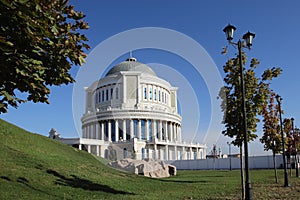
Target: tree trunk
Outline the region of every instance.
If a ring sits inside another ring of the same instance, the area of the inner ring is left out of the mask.
[[[245,199],[245,189],[244,174],[244,170],[243,157],[243,153],[242,144],[240,147],[240,165],[241,169],[240,167],[241,173],[241,183],[242,189],[241,187],[242,191],[242,199]]]
[[[275,180],[277,184],[278,182],[277,171],[276,164],[276,160],[275,153],[273,150],[273,162],[274,166]]]

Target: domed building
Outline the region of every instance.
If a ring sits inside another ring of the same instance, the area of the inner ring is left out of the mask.
[[[102,157],[114,160],[118,159],[129,158],[139,159],[149,158],[165,160],[180,160],[201,159],[206,157],[206,146],[202,144],[182,143],[181,122],[182,118],[178,112],[177,101],[177,87],[173,87],[170,83],[163,79],[159,78],[153,70],[148,66],[139,62],[134,58],[130,58],[125,61],[118,64],[110,69],[104,78],[96,81],[89,87],[85,88],[86,94],[86,109],[82,119],[82,138],[78,139],[77,143],[80,149],[84,148],[89,152]],[[71,140],[65,139],[64,143],[75,144]]]

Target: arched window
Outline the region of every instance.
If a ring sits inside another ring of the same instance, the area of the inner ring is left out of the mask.
[[[110,93],[110,99],[113,99],[113,88],[111,88]]]

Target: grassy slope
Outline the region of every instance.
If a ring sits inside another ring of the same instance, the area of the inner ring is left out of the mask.
[[[0,199],[191,199],[238,199],[240,195],[239,188],[240,180],[238,171],[179,171],[177,176],[164,179],[152,179],[128,174],[109,168],[93,156],[84,151],[80,151],[40,135],[30,133],[6,122],[0,119]],[[272,171],[256,171],[253,175],[255,189],[254,194],[255,199],[276,198],[282,197],[282,193],[287,193],[290,199],[299,192],[299,181],[297,182],[298,186],[293,189],[293,195],[289,191],[292,189],[284,189],[278,185],[270,184],[266,185],[267,182],[273,183],[273,176]]]

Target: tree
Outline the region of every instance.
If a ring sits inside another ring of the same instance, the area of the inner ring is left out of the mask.
[[[261,139],[260,140],[264,145],[264,150],[266,151],[271,150],[273,154],[273,159],[274,169],[275,179],[276,183],[278,183],[278,179],[276,165],[276,160],[275,155],[281,151],[282,149],[282,144],[280,132],[278,113],[279,111],[278,105],[275,104],[275,98],[276,94],[273,92],[270,93],[269,99],[264,105],[262,113],[263,117],[263,135]]]
[[[239,60],[238,57],[228,60],[223,69],[226,75],[224,79],[225,85],[221,89],[218,97],[222,99],[221,106],[222,112],[224,113],[223,122],[225,125],[225,130],[222,131],[223,134],[230,137],[234,139],[232,143],[236,146],[242,146],[243,141],[242,122],[241,124],[242,118],[242,98],[240,87]],[[264,71],[260,78],[257,77],[255,71],[259,63],[257,59],[253,58],[251,60],[249,69],[244,70],[245,86],[245,92],[247,124],[248,132],[247,134],[249,142],[257,138],[256,132],[257,124],[259,121],[258,115],[261,115],[265,103],[271,91],[269,87],[271,81],[274,77],[278,77],[281,72],[281,68],[274,68],[268,69]],[[242,57],[243,67],[246,62],[246,56],[243,52]]]
[[[68,84],[74,82],[74,80],[69,72],[72,65],[82,65],[86,56],[83,50],[90,47],[86,44],[87,38],[80,31],[88,28],[88,24],[82,19],[86,16],[81,12],[75,11],[73,6],[69,5],[67,0],[50,0],[46,1],[40,0],[1,0],[0,3],[0,66],[0,113],[8,112],[8,105],[16,108],[21,103],[28,101],[45,103],[49,103],[48,97],[50,93],[49,86],[55,85]]]
[[[218,96],[221,100],[221,109],[224,115],[222,124],[225,124],[225,129],[221,133],[234,139],[231,144],[239,147],[241,155],[243,154],[242,147],[244,139],[242,117],[242,98],[239,65],[240,67],[238,55],[234,58],[229,59],[223,67],[223,69],[226,75],[224,79],[225,85],[221,88]],[[255,70],[259,63],[258,59],[254,58],[250,62],[250,67],[243,70],[244,74],[244,81],[246,106],[247,128],[247,140],[251,141],[257,138],[256,131],[258,121],[259,123],[258,115],[262,112],[264,103],[267,99],[270,92],[269,84],[272,79],[282,73],[280,68],[266,69],[259,79],[256,75]],[[242,191],[244,188],[244,183],[243,179],[244,175],[243,170],[243,161],[242,155],[240,159],[241,165],[241,171]],[[245,53],[242,51],[242,66],[245,66],[247,59]]]

